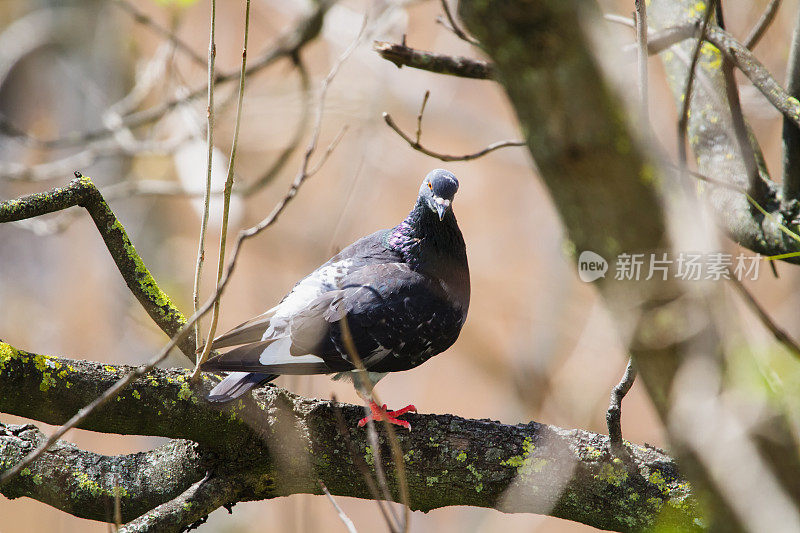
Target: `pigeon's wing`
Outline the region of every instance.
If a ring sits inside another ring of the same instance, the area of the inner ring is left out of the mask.
[[[270,326],[271,320],[279,306],[276,306],[268,311],[249,320],[239,325],[222,335],[214,339],[211,346],[212,349],[216,349],[256,342],[262,340],[265,333]]]
[[[406,263],[385,263],[366,266],[341,279],[342,288],[324,295],[293,318],[290,331],[295,353],[312,353],[322,358],[331,370],[336,372],[355,369],[353,347],[368,371],[387,372],[412,368],[449,347],[456,340],[466,314],[449,301],[445,290],[439,281],[412,270]]]
[[[297,316],[313,317],[316,311],[321,317],[326,305],[341,285],[341,280],[365,266],[397,257],[381,245],[385,230],[360,239],[296,284],[278,306],[216,338],[211,346],[215,348],[238,346],[234,349],[210,359],[202,368],[209,371],[256,372],[271,374],[311,374],[332,372],[320,357],[315,356],[313,351],[305,350],[298,346],[314,346],[320,343],[312,341],[315,336],[326,336],[328,323],[305,320],[306,327],[291,326]]]

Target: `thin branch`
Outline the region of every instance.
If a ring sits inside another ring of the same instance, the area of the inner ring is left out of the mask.
[[[783,120],[782,138],[783,144],[783,195],[786,200],[800,199],[800,126],[784,115]],[[796,99],[800,98],[800,9],[798,13],[792,37],[792,43],[787,68],[787,93],[789,97]]]
[[[86,209],[94,222],[127,286],[151,318],[167,335],[174,336],[187,321],[182,314],[158,285],[131,242],[124,228],[108,205],[100,192],[90,179],[76,173],[76,178],[65,187],[26,196],[0,203],[0,223],[18,221],[64,210],[74,206],[80,206]],[[194,350],[194,339],[190,337],[179,344],[180,350],[190,358]]]
[[[446,162],[459,161],[467,161],[476,159],[496,150],[507,147],[516,147],[525,146],[525,141],[502,141],[496,142],[477,152],[465,155],[451,155],[436,153],[426,148],[413,139],[400,129],[388,112],[384,112],[383,117],[386,124],[390,127],[414,149],[424,154]],[[422,119],[418,117],[418,121]]]
[[[757,22],[752,29],[750,33],[744,41],[744,46],[751,50],[756,46],[774,20],[778,10],[781,4],[781,0],[771,0],[769,4]]]
[[[421,138],[422,130],[422,120],[425,108],[428,100],[430,96],[430,91],[426,89],[417,119],[417,125],[415,145],[419,146]]]
[[[725,89],[730,111],[734,134],[745,169],[749,183],[748,192],[758,203],[765,204],[772,194],[770,187],[762,178],[754,149],[751,143],[751,136],[746,123],[740,103],[738,87],[734,74],[732,62],[724,54],[721,69],[724,79]],[[720,0],[717,0],[718,16],[718,24],[723,25]]]
[[[210,26],[208,55],[207,118],[206,145],[207,150],[206,173],[206,182],[204,191],[203,208],[196,261],[193,291],[193,307],[195,314],[199,308],[202,273],[205,257],[205,240],[209,218],[212,180],[212,164],[214,148],[213,142],[214,122],[214,79],[216,48],[215,40],[216,18],[216,0],[211,0]],[[197,350],[203,345],[199,320],[194,329]],[[197,365],[202,358],[198,357],[196,361]]]
[[[686,80],[685,88],[683,92],[683,99],[678,124],[678,155],[681,167],[686,169],[687,165],[686,133],[688,122],[690,104],[692,96],[696,68],[702,46],[707,33],[711,17],[714,12],[714,6],[717,0],[710,0],[707,5],[700,31],[700,34],[695,45]]]
[[[162,26],[156,22],[149,16],[127,0],[114,0],[114,4],[129,14],[136,23],[143,25],[170,42],[174,47],[182,52],[199,66],[206,68],[206,61],[198,54],[185,42],[178,37],[176,33]]]
[[[657,32],[652,32],[648,27],[648,45],[647,47],[649,55],[656,55],[670,47],[681,42],[686,39],[696,36],[700,28],[700,21],[696,20],[685,24],[670,27]],[[629,18],[620,15],[608,13],[603,15],[604,20],[628,27],[635,30],[637,29],[636,23]],[[636,47],[638,50],[638,42],[625,47],[626,49]]]
[[[636,370],[631,359],[629,359],[625,372],[619,383],[613,388],[610,397],[609,406],[606,415],[610,446],[613,450],[618,451],[622,449],[623,440],[621,426],[621,411],[622,401],[632,387],[636,377]]]
[[[358,533],[352,521],[342,509],[330,493],[324,483],[320,479],[319,484],[324,493],[336,511],[339,518],[345,526],[349,533]]]
[[[479,42],[467,34],[456,21],[454,16],[452,14],[449,6],[447,0],[441,0],[442,8],[449,24],[448,28],[457,36],[464,41],[475,46],[480,46]]]
[[[771,74],[746,47],[725,31],[715,26],[709,26],[704,38],[715,46],[736,65],[736,66],[767,99],[775,108],[783,114],[785,118],[800,128],[800,102],[784,90]]]
[[[228,168],[223,197],[223,209],[218,258],[217,286],[223,275],[225,263],[225,252],[227,239],[231,192],[233,187],[235,162],[241,121],[246,74],[247,47],[248,43],[250,23],[250,0],[246,0],[244,38],[241,69],[237,100],[237,110],[231,150],[229,158]],[[199,378],[200,366],[208,357],[211,349],[211,341],[215,336],[219,315],[220,301],[219,299],[214,303],[208,337],[209,341],[205,346],[200,357],[197,358],[195,369],[192,375],[192,380],[195,381]],[[209,162],[206,200],[210,195],[211,154],[213,149],[209,144]],[[207,219],[208,211],[208,203],[204,215]]]
[[[771,318],[763,307],[758,302],[747,288],[735,276],[731,276],[729,280],[745,302],[756,315],[765,327],[769,330],[776,340],[786,348],[795,358],[800,358],[800,345],[783,329]]]
[[[640,103],[640,118],[642,126],[642,130],[646,135],[650,134],[649,104],[648,91],[648,70],[647,66],[648,56],[648,33],[646,4],[644,0],[635,0],[636,30],[638,50],[638,67],[639,81]]]
[[[474,79],[493,79],[495,75],[493,64],[485,61],[459,56],[452,56],[410,48],[404,43],[400,44],[378,41],[373,42],[373,48],[382,58],[392,62],[399,68],[406,66],[436,73]]]

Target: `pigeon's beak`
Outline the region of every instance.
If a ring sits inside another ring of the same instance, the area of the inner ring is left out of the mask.
[[[449,207],[450,207],[451,201],[437,197],[434,199],[436,211],[441,221],[444,217]]]

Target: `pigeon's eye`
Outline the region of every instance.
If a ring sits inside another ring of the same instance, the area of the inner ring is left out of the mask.
[[[429,182],[428,184],[429,188],[432,191],[433,190],[432,183]]]

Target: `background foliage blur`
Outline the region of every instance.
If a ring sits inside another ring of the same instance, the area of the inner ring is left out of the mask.
[[[413,204],[420,178],[432,168],[445,167],[456,173],[462,185],[454,208],[467,243],[473,288],[469,318],[456,346],[418,369],[390,376],[377,389],[391,407],[412,402],[421,410],[515,423],[531,420],[603,432],[609,391],[623,373],[626,359],[613,323],[590,285],[580,282],[564,252],[560,225],[525,148],[506,148],[469,163],[443,163],[414,151],[382,122],[381,113],[388,110],[404,130],[412,133],[425,89],[432,91],[424,116],[422,142],[430,149],[451,155],[473,152],[496,140],[519,138],[515,120],[499,86],[491,81],[472,81],[395,67],[370,50],[372,39],[399,42],[404,34],[413,47],[475,57],[479,53],[435,21],[442,11],[438,2],[343,1],[329,11],[321,37],[303,51],[315,91],[334,60],[357,35],[365,8],[380,14],[334,81],[328,96],[319,146],[325,147],[345,124],[349,130],[320,172],[309,181],[275,226],[247,246],[222,304],[221,331],[271,307],[297,280],[359,236],[399,223]],[[0,111],[21,129],[44,138],[101,127],[107,108],[154,71],[156,81],[140,107],[151,106],[204,83],[206,70],[112,1],[0,1]],[[16,346],[33,351],[114,363],[140,364],[161,346],[164,338],[128,292],[89,218],[75,207],[64,216],[0,228],[0,337]],[[16,179],[19,167],[28,168],[80,152],[82,147],[44,151],[8,137],[0,137],[0,198],[9,198],[66,183],[74,169],[92,177],[101,189],[126,181],[180,182],[188,190],[201,190],[204,179],[204,98],[200,99],[136,134],[160,147],[153,153],[108,157],[58,170],[42,183]],[[122,196],[109,201],[157,280],[184,312],[190,310],[200,210],[198,201],[179,196]],[[237,164],[237,181],[254,182],[291,141],[305,104],[293,66],[284,60],[248,78]],[[218,510],[203,531],[343,531],[330,503],[322,497],[297,495],[265,502],[236,505],[232,516]],[[799,383],[797,370],[731,292],[730,303],[740,309],[743,327],[729,338],[741,351],[737,376],[750,394],[769,395],[777,383]],[[588,527],[551,518],[463,507],[413,514],[411,531],[579,531]],[[30,500],[0,499],[0,532],[47,531],[106,531],[106,524],[83,521]],[[147,1],[134,4],[159,24],[170,28],[203,59],[208,43],[208,1]],[[748,284],[780,325],[800,337],[796,309],[800,299],[796,268],[780,264],[778,281],[763,267],[759,281]],[[310,6],[301,1],[253,0],[249,58],[265,48]],[[740,87],[745,112],[759,138],[770,168],[779,169],[781,117],[745,82]],[[296,152],[283,171],[254,196],[235,201],[232,233],[261,219],[285,192],[301,161]],[[217,2],[217,70],[234,73],[240,64],[243,2]],[[663,432],[638,384],[624,402],[623,431],[627,440],[664,446]],[[786,1],[756,54],[781,80],[798,2]],[[656,59],[650,61],[653,126],[667,148],[674,147],[675,110]],[[83,448],[104,453],[126,453],[155,447],[160,439],[103,435],[75,430],[66,437]],[[276,383],[301,394],[359,403],[351,386],[319,377],[282,377]],[[219,86],[216,144],[224,174],[235,115],[235,83]],[[745,35],[767,1],[725,3],[728,31]],[[362,532],[383,528],[375,503],[341,498],[340,503]],[[219,232],[212,220],[203,295],[210,292]],[[629,14],[632,1],[601,1],[604,12]],[[620,48],[612,60],[630,69],[636,57]],[[622,44],[634,40],[628,28],[607,24]],[[183,355],[174,355],[168,365],[189,366]],[[721,249],[735,254],[741,250],[723,239]],[[23,420],[0,414],[3,423]]]

